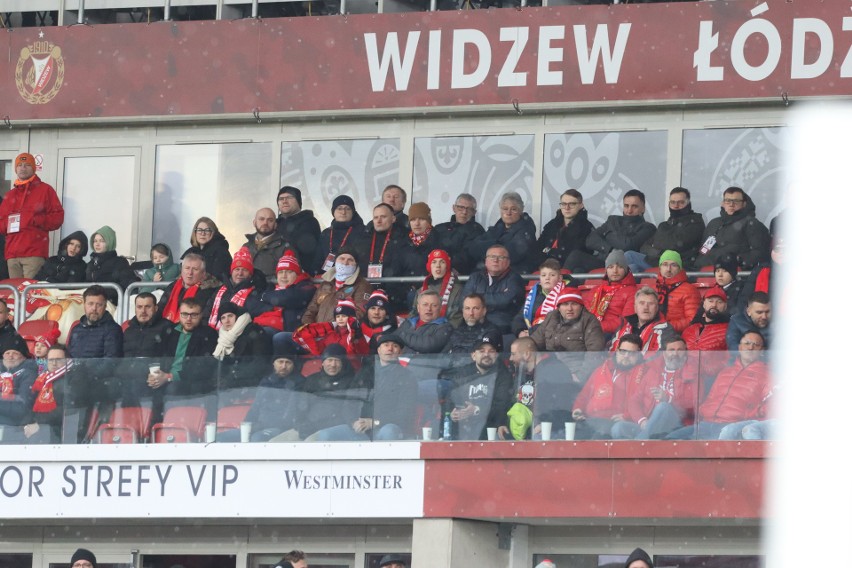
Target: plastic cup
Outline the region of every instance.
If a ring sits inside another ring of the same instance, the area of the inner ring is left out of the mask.
[[[487,428],[487,439],[490,441],[495,441],[497,438],[497,428],[492,427],[488,427],[490,428]]]
[[[541,440],[550,440],[552,431],[552,422],[543,422],[539,425],[541,425]]]
[[[240,437],[241,443],[248,443],[250,439],[252,423],[250,422],[242,422],[240,425]]]
[[[210,443],[215,442],[216,436],[217,424],[213,422],[208,422],[205,427],[205,442]]]
[[[422,430],[422,440],[427,441],[431,440],[432,438],[432,428],[430,427],[423,427]]]
[[[572,422],[565,422],[564,426],[565,430],[565,440],[575,440],[575,435],[576,423]]]
[[[155,363],[157,364],[151,364],[149,367],[149,373],[151,374],[155,374],[160,371],[160,367],[161,368],[159,363]]]

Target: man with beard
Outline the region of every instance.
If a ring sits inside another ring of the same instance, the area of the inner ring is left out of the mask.
[[[572,417],[577,424],[576,438],[581,439],[609,439],[613,428],[616,424],[628,418],[628,386],[638,379],[642,370],[642,342],[640,337],[634,334],[629,334],[622,337],[614,355],[593,372],[575,400]]]
[[[452,332],[443,350],[444,353],[456,354],[469,354],[473,349],[475,343],[486,334],[499,333],[498,328],[486,319],[488,310],[482,295],[476,293],[472,293],[464,297],[462,304],[462,316],[463,320]]]
[[[444,417],[449,416],[454,431],[452,439],[471,440],[486,439],[486,428],[491,427],[497,428],[507,424],[507,413],[512,405],[513,391],[513,383],[511,375],[499,357],[499,353],[502,349],[502,336],[498,333],[484,334],[477,343],[471,355],[472,364],[442,373],[442,378],[452,380],[452,388],[448,402],[444,408]]]
[[[612,428],[612,438],[646,439],[657,438],[693,421],[698,399],[698,382],[696,374],[696,359],[689,360],[686,342],[681,337],[674,335],[663,340],[662,355],[646,363],[643,372],[637,375],[634,382],[628,384],[627,419],[617,422]]]
[[[681,332],[687,327],[699,309],[701,302],[701,296],[697,288],[688,281],[686,273],[683,269],[683,262],[679,254],[672,250],[666,250],[660,257],[660,271],[657,277],[656,287],[660,303],[660,308],[669,323],[676,331]]]
[[[237,251],[233,258],[228,281],[223,284],[208,302],[204,313],[208,315],[207,325],[214,329],[220,329],[220,307],[226,303],[232,303],[245,309],[253,319],[265,311],[266,307],[260,300],[261,295],[266,288],[267,284],[264,274],[255,269],[250,251],[244,247]]]
[[[128,322],[124,334],[124,359],[121,365],[122,370],[120,374],[123,384],[122,389],[124,406],[137,406],[140,397],[152,394],[146,383],[148,370],[153,358],[157,357],[162,343],[164,330],[172,323],[161,317],[156,308],[156,298],[151,292],[142,292],[136,296],[134,303],[135,315]]]
[[[247,249],[253,260],[254,268],[262,273],[264,280],[267,275],[275,274],[277,262],[287,248],[292,248],[286,241],[283,235],[277,232],[277,224],[276,217],[272,209],[262,208],[257,211],[253,221],[255,233],[245,235],[247,240],[243,245]]]
[[[388,311],[390,306],[388,298],[384,291],[380,289],[376,289],[371,294],[365,306],[365,314],[360,320],[360,328],[365,340],[369,343],[371,353],[375,353],[378,346],[377,340],[386,332],[394,331],[397,327],[396,317],[393,313]]]
[[[691,351],[707,352],[700,357],[701,371],[702,378],[709,379],[716,376],[725,364],[727,359],[727,348],[726,336],[730,319],[727,308],[727,297],[725,292],[720,286],[714,286],[705,294],[701,308],[691,323],[684,331],[682,335],[687,347]]]
[[[748,299],[748,304],[746,310],[732,315],[729,324],[726,335],[727,347],[731,349],[738,345],[741,337],[748,331],[756,331],[760,333],[768,347],[771,342],[771,331],[772,311],[771,302],[768,294],[764,292],[754,292]]]
[[[655,290],[648,286],[643,286],[636,292],[634,305],[635,313],[623,318],[623,324],[612,339],[611,351],[615,351],[621,337],[630,333],[639,335],[643,342],[643,353],[655,352],[659,350],[663,337],[671,335],[675,333],[659,310],[658,296]]]
[[[276,232],[282,236],[285,242],[290,242],[293,247],[299,262],[303,264],[309,262],[314,257],[321,230],[320,226],[312,211],[302,209],[302,195],[300,189],[290,186],[284,186],[278,191],[277,202],[279,214],[277,220]]]
[[[643,244],[639,252],[630,251],[627,255],[631,268],[635,272],[642,272],[653,266],[659,265],[662,253],[667,250],[674,250],[680,254],[685,266],[689,267],[693,266],[697,255],[705,225],[702,214],[693,211],[691,205],[691,195],[688,189],[681,187],[675,187],[670,192],[668,204],[670,215],[669,219],[659,224],[653,236]]]

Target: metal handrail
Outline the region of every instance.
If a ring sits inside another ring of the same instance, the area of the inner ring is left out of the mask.
[[[16,310],[15,317],[15,323],[17,328],[24,320],[24,316],[26,312],[25,306],[29,290],[44,289],[72,290],[79,289],[85,289],[95,284],[91,282],[61,283],[38,282],[33,284],[26,285],[21,292],[19,305],[22,309]],[[124,290],[117,284],[110,282],[96,283],[105,288],[109,288],[116,291],[118,295],[118,301],[116,305],[117,314],[119,307],[122,303],[124,295]]]
[[[17,321],[19,311],[26,311],[21,309],[22,306],[20,293],[16,286],[9,284],[0,284],[0,290],[7,290],[11,291],[13,299],[14,315],[15,321]],[[19,326],[15,325],[16,329]]]
[[[134,282],[127,286],[120,309],[121,321],[122,322],[129,320],[132,316],[131,312],[130,299],[134,291],[140,288],[167,288],[173,281],[162,282],[144,281]]]

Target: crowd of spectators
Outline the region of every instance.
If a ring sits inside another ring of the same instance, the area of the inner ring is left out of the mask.
[[[23,153],[15,160],[16,182],[0,206],[0,229],[6,236],[6,263],[11,277],[84,284],[83,315],[60,345],[54,337],[30,337],[34,354],[9,321],[7,304],[0,302],[0,348],[3,358],[0,415],[4,442],[85,441],[116,407],[147,405],[156,424],[175,400],[196,400],[214,415],[223,404],[250,403],[251,440],[343,440],[415,438],[418,425],[434,424],[445,438],[482,439],[492,427],[504,440],[540,437],[541,423],[575,423],[578,438],[759,437],[768,433],[768,405],[774,389],[763,354],[771,338],[773,268],[783,260],[783,239],[756,219],[754,205],[743,188],[731,187],[724,191],[719,216],[707,223],[691,209],[689,190],[678,186],[669,193],[670,218],[655,227],[644,220],[645,195],[635,188],[623,196],[623,213],[594,228],[586,213],[581,192],[571,188],[560,196],[559,210],[540,235],[517,192],[500,196],[500,218],[486,229],[475,221],[477,202],[469,193],[457,196],[450,221],[434,225],[429,205],[420,201],[407,207],[407,193],[397,185],[387,186],[367,225],[347,195],[333,199],[331,224],[323,230],[311,211],[303,209],[301,190],[286,185],[277,194],[278,213],[261,207],[236,253],[210,217],[199,218],[178,264],[168,244],[154,244],[150,262],[134,266],[116,252],[116,232],[106,225],[89,237],[77,230],[61,241],[56,255],[48,258],[48,233],[61,227],[65,215],[54,190],[35,175],[33,156]],[[134,296],[134,316],[123,325],[113,319],[109,306],[116,298],[107,281],[123,288],[141,278],[156,285]],[[685,273],[704,266],[712,283],[700,288]],[[368,281],[391,276],[423,278],[417,283],[386,282],[380,290]],[[578,280],[579,271],[596,271],[592,279]],[[234,428],[222,433],[223,440],[240,436]],[[740,269],[752,271],[747,280],[736,279]],[[522,274],[536,272],[529,284]]]

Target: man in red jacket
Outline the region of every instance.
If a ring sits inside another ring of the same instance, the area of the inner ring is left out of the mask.
[[[712,380],[722,369],[729,360],[726,338],[729,322],[726,292],[717,285],[707,291],[702,302],[702,308],[694,317],[691,324],[683,331],[682,336],[689,350],[703,352],[700,357],[700,374],[703,380]]]
[[[6,235],[5,254],[10,278],[34,278],[49,255],[49,232],[60,228],[64,220],[64,210],[53,188],[39,179],[35,172],[35,159],[30,153],[22,153],[15,158],[16,178],[12,189],[8,192],[0,205],[0,232]]]
[[[660,258],[660,272],[657,278],[656,286],[659,298],[661,312],[665,315],[668,322],[674,330],[680,333],[690,324],[701,304],[701,296],[696,287],[688,281],[686,272],[683,271],[683,263],[679,253],[672,250],[665,250]]]
[[[763,357],[766,342],[759,332],[749,331],[742,336],[739,345],[739,356],[733,364],[719,373],[704,401],[700,404],[696,424],[675,430],[666,439],[718,439],[724,427],[729,424],[747,420],[765,419],[766,411],[765,401],[769,398],[772,389],[768,366]]]

